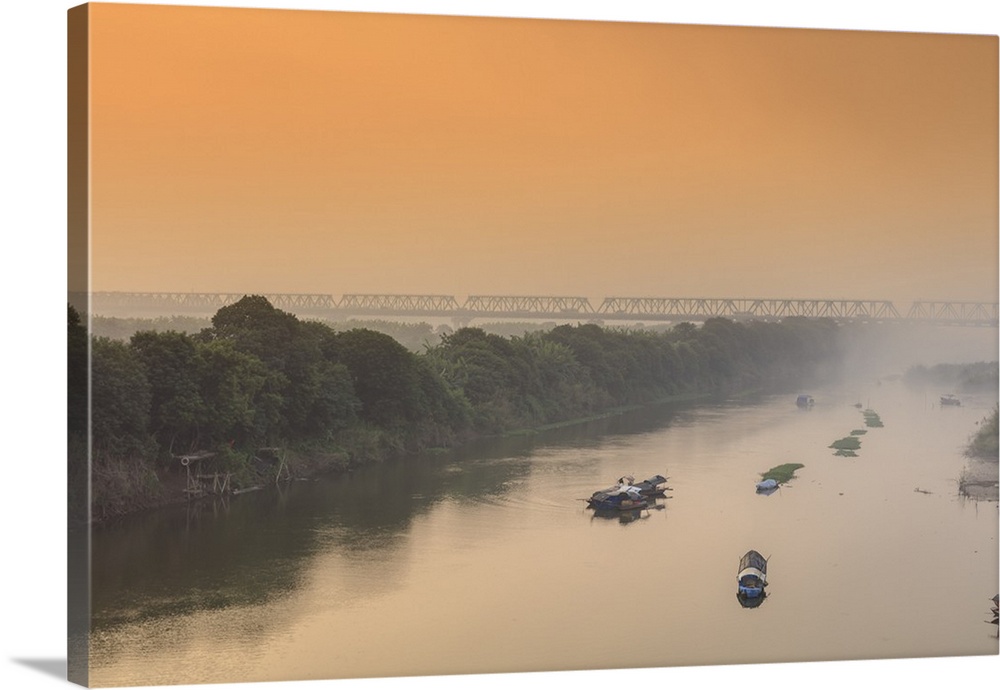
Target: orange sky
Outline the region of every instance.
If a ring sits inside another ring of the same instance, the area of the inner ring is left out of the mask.
[[[998,42],[995,36],[681,26],[614,22],[415,16],[308,11],[117,5],[91,4],[92,290],[171,291],[579,295],[583,296],[774,297],[997,301]]]

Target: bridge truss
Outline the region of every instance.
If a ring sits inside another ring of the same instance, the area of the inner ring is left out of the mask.
[[[632,317],[642,319],[703,321],[708,318],[719,317],[737,320],[778,320],[789,317],[829,318],[844,321],[882,321],[899,319],[900,315],[892,303],[886,301],[831,300],[664,298],[617,298],[606,298],[598,309],[598,313],[606,317]]]
[[[586,297],[487,295],[470,295],[464,302],[447,295],[348,294],[337,299],[327,294],[274,293],[264,295],[276,308],[298,314],[330,318],[369,317],[442,317],[465,323],[477,318],[575,319],[593,321],[622,321],[699,322],[716,317],[742,321],[757,320],[779,320],[791,317],[826,318],[845,323],[929,323],[937,325],[998,327],[998,304],[962,301],[917,301],[904,314],[890,301],[866,300],[620,297],[605,298],[596,310]],[[89,294],[89,308],[93,313],[103,315],[211,315],[221,308],[235,303],[246,295],[239,293],[98,292]],[[70,301],[78,306],[87,304],[87,295],[78,294]]]

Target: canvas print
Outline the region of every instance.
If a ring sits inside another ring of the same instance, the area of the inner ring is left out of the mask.
[[[96,687],[355,679],[998,655],[998,41],[995,35],[740,27],[631,22],[90,3],[69,10],[69,142],[68,449],[70,681]]]

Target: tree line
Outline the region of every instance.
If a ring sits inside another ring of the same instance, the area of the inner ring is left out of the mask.
[[[595,324],[564,325],[505,338],[474,327],[458,328],[416,353],[384,333],[361,327],[343,331],[276,309],[263,296],[250,296],[218,310],[208,327],[192,334],[175,331],[139,331],[127,341],[88,335],[77,311],[69,307],[69,423],[72,478],[84,472],[88,424],[86,398],[87,363],[90,371],[90,436],[92,508],[95,519],[121,513],[152,502],[162,493],[161,478],[177,464],[170,459],[199,450],[213,451],[218,465],[245,484],[260,480],[262,448],[286,447],[312,462],[314,469],[347,467],[421,449],[452,446],[473,438],[586,417],[618,407],[640,405],[675,396],[774,386],[790,387],[835,368],[840,354],[837,327],[832,321],[792,318],[776,323],[740,323],[715,317],[698,326],[686,322],[664,332],[601,327]]]

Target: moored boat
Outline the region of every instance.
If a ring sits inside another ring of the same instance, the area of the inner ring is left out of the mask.
[[[635,510],[647,507],[648,501],[644,498],[640,489],[631,485],[619,483],[615,486],[601,491],[594,492],[591,497],[587,499],[589,506],[597,510]]]
[[[753,598],[762,596],[767,585],[767,559],[755,550],[750,550],[740,558],[738,573],[738,594],[749,598]]]
[[[634,510],[647,507],[648,503],[640,488],[632,485],[629,481],[633,478],[625,476],[619,479],[617,484],[609,488],[594,492],[587,501],[591,508],[598,510]]]
[[[667,478],[658,474],[650,477],[640,482],[635,482],[633,477],[629,475],[624,476],[619,479],[619,486],[630,486],[638,488],[643,496],[663,496],[667,490],[672,490],[666,486]]]
[[[604,498],[592,498],[588,500],[590,507],[599,512],[620,512],[637,511],[649,507],[649,502],[641,498],[626,498],[616,499],[612,497],[606,497]]]
[[[625,475],[619,478],[616,484],[606,489],[595,491],[587,500],[589,507],[602,511],[621,511],[640,510],[655,505],[655,499],[664,496],[666,491],[671,489],[665,486],[667,480],[665,476],[656,474],[640,482],[635,482],[633,475]]]
[[[948,394],[940,396],[940,404],[943,406],[960,406],[961,404],[960,400],[953,394]]]
[[[766,479],[761,481],[756,484],[756,491],[759,493],[770,492],[778,488],[778,482],[774,479]]]
[[[802,394],[797,397],[796,403],[798,407],[802,408],[806,408],[810,407],[814,405],[814,400],[811,395]]]

